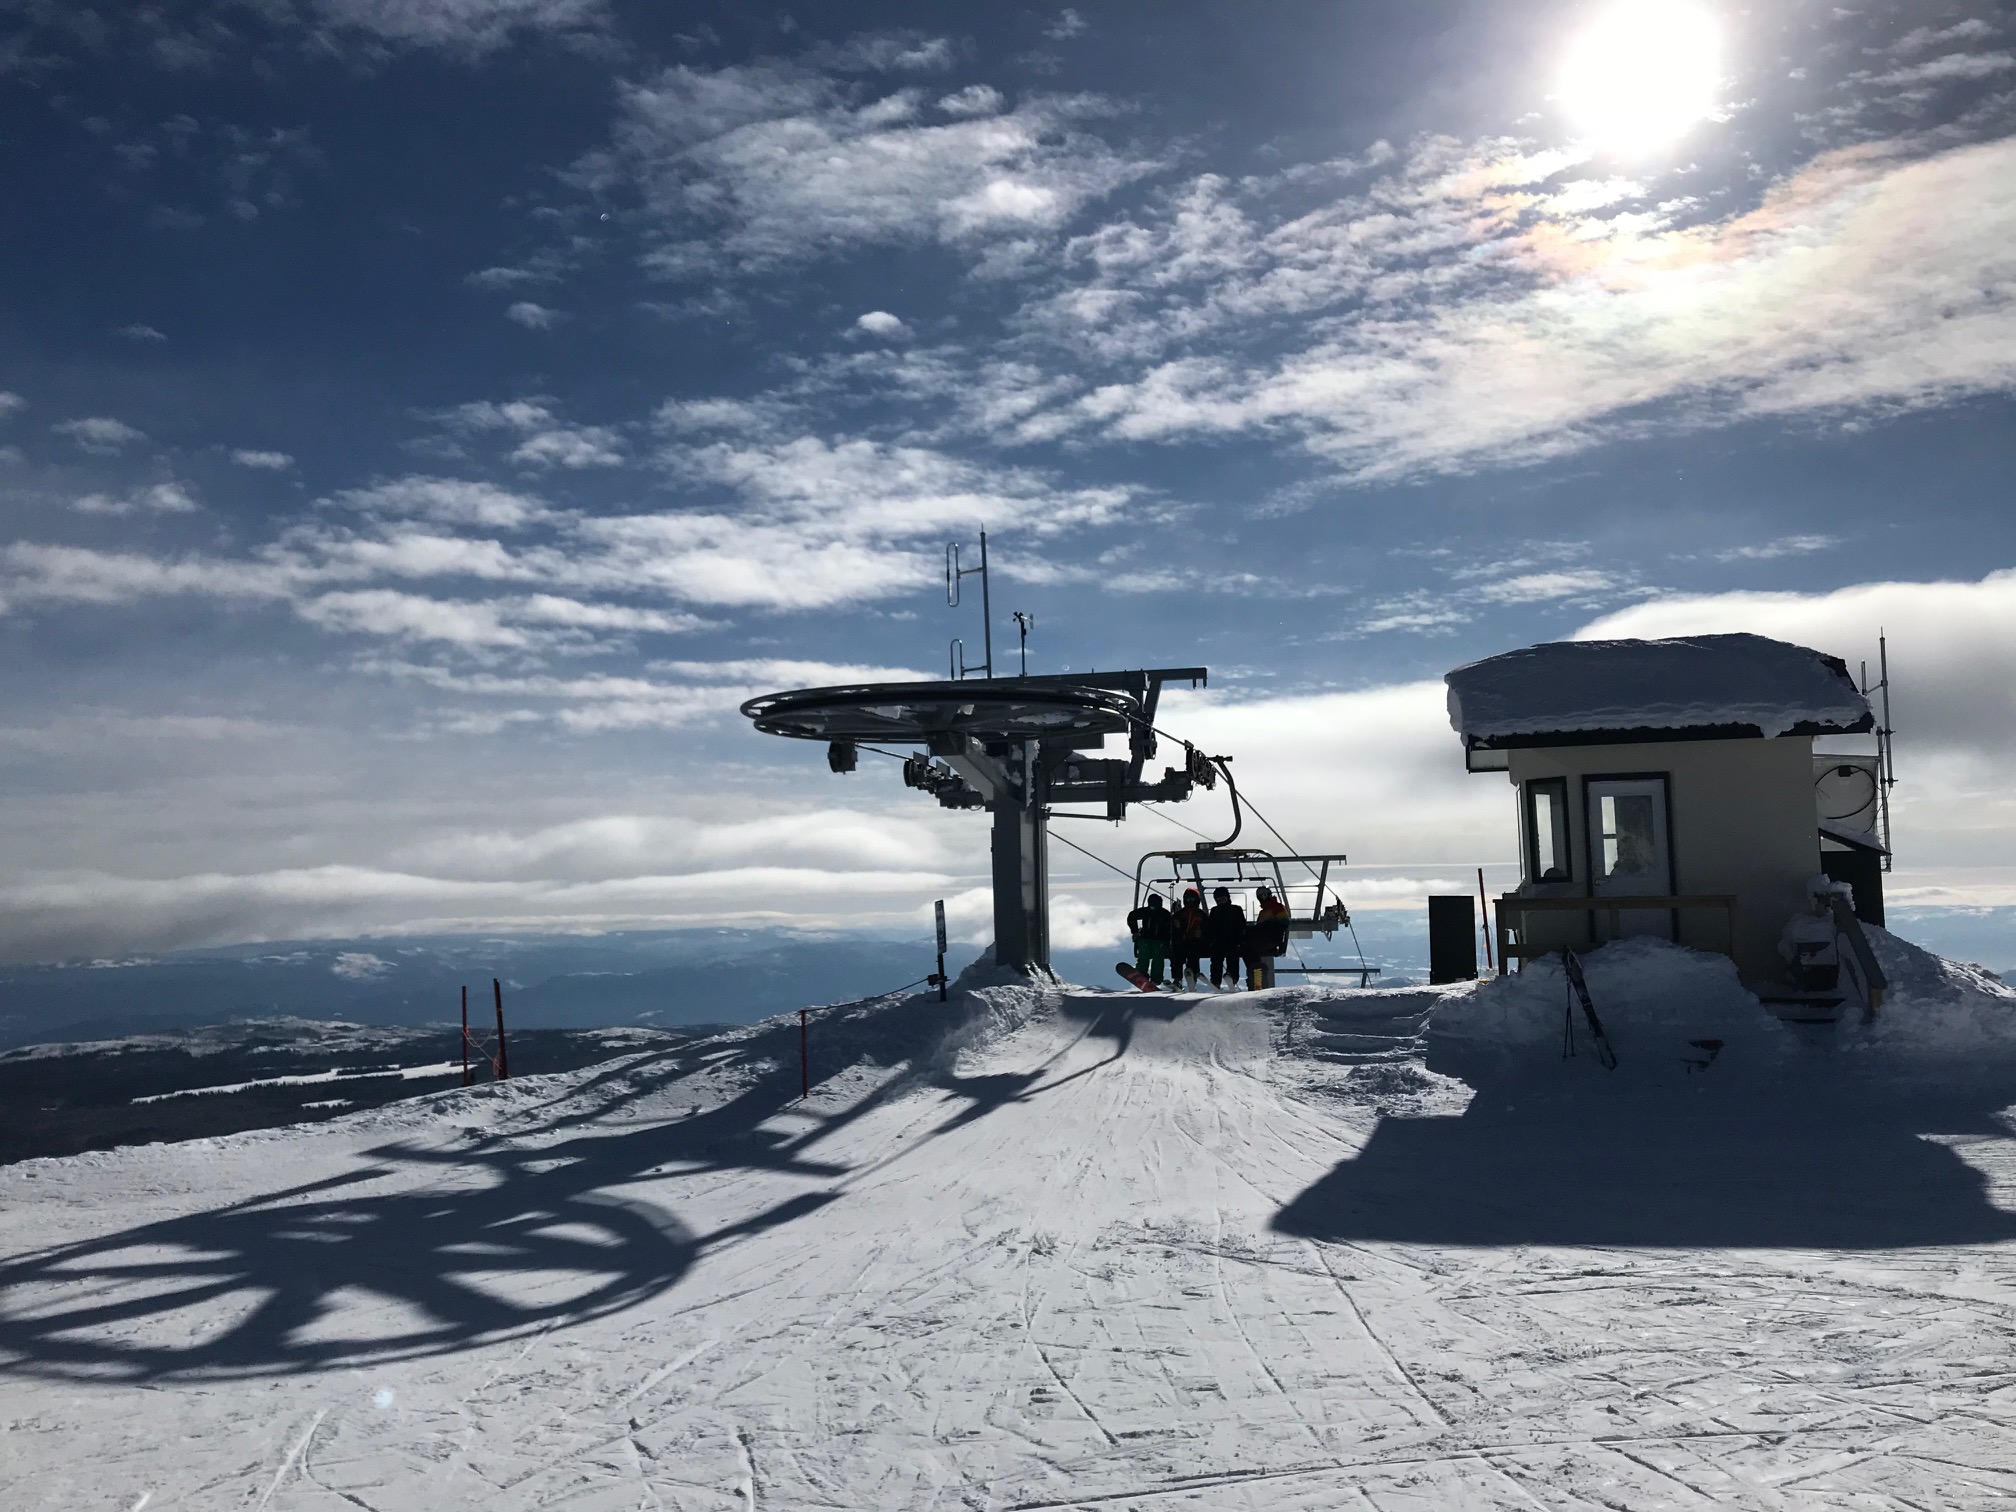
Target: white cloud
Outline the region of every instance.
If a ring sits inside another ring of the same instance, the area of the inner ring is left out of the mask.
[[[516,399],[500,403],[492,401],[470,401],[433,416],[454,431],[475,432],[508,429],[524,432],[541,429],[557,422],[551,399],[535,397]]]
[[[582,646],[597,632],[625,636],[638,633],[673,634],[706,627],[707,622],[694,615],[623,604],[590,603],[550,593],[486,600],[445,599],[386,589],[328,592],[296,602],[296,612],[304,619],[327,630],[412,641],[440,643],[473,650]],[[626,693],[635,691],[629,680],[624,680]]]
[[[588,176],[634,180],[662,238],[649,261],[668,277],[751,272],[859,246],[933,243],[967,247],[1056,229],[1088,203],[1156,166],[1117,152],[1080,128],[1100,107],[1085,99],[1037,98],[987,116],[926,117],[922,95],[908,88],[881,95],[799,64],[762,63],[711,71],[677,66],[626,92],[612,152],[583,167]]]
[[[100,493],[87,494],[76,499],[72,507],[81,513],[120,516],[142,513],[190,513],[200,509],[198,503],[183,485],[170,481],[139,488],[123,496],[115,497]]]
[[[1580,598],[1607,593],[1619,587],[1619,580],[1610,573],[1593,569],[1573,569],[1520,574],[1483,583],[1469,591],[1485,601],[1503,604],[1528,604],[1570,598]]]
[[[238,448],[229,452],[233,464],[255,470],[282,471],[292,468],[295,459],[289,454],[281,451]]]
[[[756,436],[774,434],[782,428],[790,408],[775,396],[762,396],[751,399],[719,397],[667,401],[654,413],[653,422],[662,428],[677,433],[725,432]]]
[[[652,629],[686,625],[687,619],[639,619],[628,606],[595,606],[602,596],[680,601],[687,609],[721,605],[803,610],[858,602],[923,587],[936,575],[936,545],[945,532],[976,528],[1047,535],[1119,521],[1135,500],[1125,487],[1066,488],[1041,471],[983,466],[927,448],[801,436],[786,440],[743,437],[672,447],[655,459],[677,485],[733,500],[725,506],[597,515],[555,509],[539,496],[478,481],[413,475],[335,493],[245,559],[158,559],[139,554],[21,545],[0,556],[0,588],[16,606],[58,602],[128,603],[156,595],[205,594],[228,601],[301,598],[303,616],[330,629],[421,636],[474,647],[561,646],[557,619],[545,639],[527,634],[527,615],[502,601],[417,596],[378,586],[390,580],[455,580],[532,585],[590,607],[571,612],[573,629]],[[576,428],[568,445],[616,445],[593,428]],[[511,547],[485,532],[526,532],[531,539]],[[159,490],[141,501],[165,509],[174,499]],[[539,423],[544,413],[519,413],[512,426]],[[357,518],[354,525],[329,522],[332,508]],[[311,597],[340,584],[342,596]]]
[[[286,598],[292,592],[298,575],[286,567],[268,563],[191,557],[168,561],[130,552],[102,552],[84,548],[16,542],[0,549],[0,579],[6,599],[16,604],[53,603],[123,605],[162,595],[194,594],[229,601],[268,601]]]
[[[738,821],[704,821],[688,815],[602,814],[525,832],[502,830],[459,833],[403,849],[392,863],[460,879],[543,879],[580,881],[660,875],[670,871],[735,866],[802,866],[828,868],[905,869],[941,862],[944,848],[935,832],[918,818],[833,808],[774,813]]]
[[[1774,636],[1843,657],[1852,670],[1867,660],[1874,676],[1879,628],[1888,633],[1899,781],[1892,804],[1900,873],[1911,870],[1937,890],[1921,893],[1924,901],[2016,902],[2009,857],[2016,854],[2016,800],[2009,788],[2009,752],[2016,743],[2016,569],[2004,569],[1976,581],[1864,583],[1824,593],[1722,593],[1655,600],[1600,619],[1577,633],[1581,638],[1652,637],[1743,630]]]
[[[1362,635],[1402,632],[1421,634],[1441,634],[1470,621],[1472,615],[1458,604],[1450,593],[1423,590],[1379,601],[1373,605],[1370,615],[1348,631],[1336,633],[1325,638],[1347,639]]]
[[[479,57],[502,47],[522,33],[580,37],[596,35],[605,29],[608,19],[604,0],[312,0],[314,12],[325,25],[340,32],[360,33],[383,41]]]
[[[25,407],[26,401],[18,394],[8,391],[0,391],[0,419],[3,419],[18,410]]]
[[[556,276],[554,272],[543,267],[498,265],[478,270],[467,275],[464,281],[473,287],[493,292],[499,292],[530,284],[551,282]]]
[[[1893,54],[1903,56],[1925,51],[1935,47],[1961,41],[1979,41],[1994,35],[1994,29],[1986,21],[1977,17],[1966,19],[1946,28],[1918,27],[1899,38],[1888,50]]]
[[[912,333],[909,327],[898,317],[888,312],[878,310],[861,314],[855,321],[856,328],[870,335],[888,339],[907,339]]]
[[[1714,560],[1726,562],[1774,560],[1789,556],[1805,555],[1831,549],[1841,544],[1840,537],[1823,534],[1796,534],[1759,544],[1736,547],[1712,553]]]
[[[564,318],[563,312],[528,300],[521,300],[511,304],[505,311],[506,318],[530,330],[543,330],[551,328]]]
[[[1932,746],[2001,765],[2016,742],[2016,569],[2004,569],[1975,582],[1875,582],[1822,593],[1743,592],[1658,598],[1601,618],[1578,633],[1578,638],[1657,637],[1742,629],[1793,641],[1845,658],[1852,667],[1864,660],[1875,663],[1878,628],[1889,632],[1902,748]]]
[[[753,685],[767,690],[813,686],[828,687],[867,682],[893,682],[927,680],[929,675],[911,668],[771,658],[716,661],[667,661],[651,663],[649,669],[695,680],[722,681]]]
[[[490,603],[442,600],[393,590],[376,589],[328,593],[298,602],[296,612],[311,623],[328,630],[420,641],[434,641],[467,648],[522,648],[532,643],[525,631],[505,625],[498,605]]]
[[[859,682],[920,680],[923,675],[911,669],[771,658],[722,661],[659,661],[648,666],[679,681],[595,673],[567,676],[538,673],[457,672],[433,665],[393,660],[377,663],[374,670],[448,694],[477,699],[507,700],[519,706],[519,718],[548,720],[578,732],[681,727],[734,714],[749,697],[795,686],[832,686]]]
[[[621,465],[625,459],[620,438],[614,430],[598,426],[558,426],[526,437],[510,454],[512,461],[529,466],[556,466],[572,469]]]
[[[1272,197],[1311,182],[1307,171],[1235,185],[1206,177],[1170,199],[1158,215],[1117,222],[1071,243],[1083,273],[1032,303],[1024,314],[1032,337],[1051,343],[1075,372],[1106,366],[1112,377],[1011,419],[1004,433],[1027,440],[1094,431],[1122,441],[1285,430],[1359,480],[1464,471],[1565,455],[1611,439],[1759,416],[1886,413],[2016,387],[2016,201],[2001,188],[2016,178],[2016,138],[1910,156],[1897,146],[1836,151],[1804,166],[1743,214],[1673,230],[1661,211],[1574,208],[1612,197],[1552,184],[1574,158],[1429,141],[1381,171],[1376,155],[1334,170],[1367,186],[1285,219]]]
[[[939,98],[936,102],[937,109],[948,115],[959,118],[972,118],[997,114],[1004,106],[1004,98],[998,90],[983,84],[975,84]]]
[[[1923,85],[1986,78],[2016,67],[2016,55],[2001,53],[1953,53],[1869,77],[1867,82],[1874,85],[1905,88]]]
[[[393,970],[392,964],[374,954],[365,952],[340,952],[330,967],[332,974],[344,980],[362,982],[374,980]]]
[[[1269,698],[1232,698],[1220,693],[1166,690],[1157,725],[1215,754],[1232,754],[1235,778],[1300,851],[1346,851],[1356,865],[1470,865],[1499,858],[1512,842],[1512,800],[1503,779],[1466,774],[1461,746],[1448,724],[1445,687],[1438,679],[1348,692]],[[1187,824],[1221,836],[1230,829],[1229,804],[1222,790],[1199,797],[1176,811]],[[1246,834],[1257,844],[1273,845],[1248,814]]]
[[[837,47],[815,49],[810,56],[811,63],[843,73],[860,72],[929,73],[948,67],[954,61],[954,47],[945,37],[930,37],[914,31],[890,31],[859,36]]]
[[[136,323],[117,328],[114,334],[133,341],[147,343],[158,343],[167,341],[166,334],[149,325]]]
[[[786,924],[807,929],[856,922],[879,905],[885,916],[906,918],[916,898],[942,891],[949,878],[933,870],[755,865],[667,874],[582,880],[470,881],[350,864],[239,873],[205,872],[155,879],[86,872],[0,884],[0,906],[10,919],[4,957],[18,961],[39,961],[251,941],[499,930],[543,931]]]
[[[464,434],[512,430],[522,437],[510,454],[510,460],[526,466],[558,466],[570,469],[620,465],[624,460],[623,443],[617,431],[610,427],[569,424],[558,420],[552,399],[536,397],[501,402],[472,401],[433,416],[451,431]]]
[[[331,503],[356,511],[414,517],[442,524],[516,530],[549,518],[552,512],[541,498],[481,482],[414,475],[358,489],[344,490],[332,496]]]
[[[53,424],[52,431],[68,437],[84,450],[99,454],[112,454],[146,439],[145,433],[114,418],[106,417],[88,417]]]

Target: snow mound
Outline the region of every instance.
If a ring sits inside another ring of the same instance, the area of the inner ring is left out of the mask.
[[[1636,937],[1607,944],[1580,957],[1595,1010],[1618,1060],[1617,1077],[1638,1080],[1674,1081],[1692,1072],[1707,1052],[1692,1041],[1721,1040],[1712,1065],[1719,1081],[1736,1065],[1753,1068],[1774,1063],[1794,1048],[1791,1034],[1739,980],[1733,963],[1726,956],[1696,951],[1656,937]],[[1430,1064],[1473,1080],[1514,1069],[1528,1076],[1548,1061],[1561,1065],[1561,1076],[1588,1074],[1598,1068],[1592,1034],[1578,1004],[1572,1017],[1577,1055],[1563,1064],[1562,1053],[1569,992],[1562,958],[1550,956],[1533,961],[1522,973],[1485,980],[1474,991],[1443,998],[1428,1026]]]
[[[1843,1048],[1869,1057],[1954,1066],[2016,1060],[2016,990],[1982,967],[1949,961],[1878,927],[1864,926],[1889,984],[1880,1012],[1867,1022],[1854,1015],[1840,1025]]]

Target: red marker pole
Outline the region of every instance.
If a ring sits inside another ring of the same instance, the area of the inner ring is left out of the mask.
[[[504,1016],[501,993],[501,982],[493,977],[493,990],[495,1005],[498,1039],[498,1053],[496,1063],[497,1076],[499,1080],[508,1079],[509,1075]]]
[[[806,1009],[800,1008],[801,1026],[801,1100],[809,1099],[809,1053],[808,1014]]]

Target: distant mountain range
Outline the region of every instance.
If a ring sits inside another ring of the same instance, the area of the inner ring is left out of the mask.
[[[118,960],[0,968],[0,1049],[51,1041],[105,1039],[281,1015],[375,1025],[440,1026],[457,1022],[460,988],[468,986],[474,1019],[490,1021],[492,976],[503,981],[509,1023],[531,1029],[745,1023],[783,1011],[893,990],[930,972],[935,962],[928,940],[756,930],[682,930],[578,936],[446,936],[247,945]],[[2016,908],[1893,907],[1892,927],[1905,937],[1953,959],[1976,961],[2006,973],[2016,964]],[[1356,918],[1356,937],[1388,986],[1421,979],[1427,946],[1424,914],[1404,910],[1365,910]],[[1116,947],[1056,952],[1055,965],[1066,978],[1097,986],[1112,983]],[[1340,965],[1356,956],[1351,935],[1297,943],[1308,965]],[[961,944],[947,960],[955,975],[977,952]]]
[[[277,1016],[343,1020],[366,1025],[441,1026],[458,1021],[461,988],[469,989],[472,1019],[485,1024],[492,1018],[491,979],[502,981],[509,1024],[530,1029],[744,1023],[803,1006],[854,999],[916,982],[935,967],[928,940],[771,931],[685,930],[574,936],[450,936],[332,940],[235,946],[114,960],[0,968],[0,1049],[65,1040],[96,1040]],[[1387,982],[1402,980],[1426,947],[1417,915],[1388,914],[1361,919],[1359,929],[1374,960],[1385,943]],[[1056,952],[1055,967],[1069,979],[1104,986],[1113,981],[1118,948]],[[1351,954],[1348,938],[1304,950],[1311,964]],[[947,959],[954,975],[978,952],[960,944]]]
[[[528,1028],[575,1028],[630,1024],[664,1027],[745,1022],[788,1009],[893,989],[933,969],[927,945],[894,940],[709,930],[575,936],[370,939],[251,945],[111,961],[0,968],[0,1049],[63,1039],[99,1039],[277,1015],[389,1025],[444,1025],[459,1020],[461,988],[469,989],[472,1020],[485,1024],[493,1018],[491,978],[502,981],[508,1022]]]

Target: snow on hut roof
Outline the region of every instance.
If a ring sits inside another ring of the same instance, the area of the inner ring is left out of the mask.
[[[1872,728],[1871,709],[1840,660],[1800,646],[1752,634],[1738,633],[1667,639],[1563,642],[1538,645],[1467,664],[1446,674],[1450,722],[1469,744],[1497,747],[1604,743],[1602,736],[1630,740],[1842,733]]]

